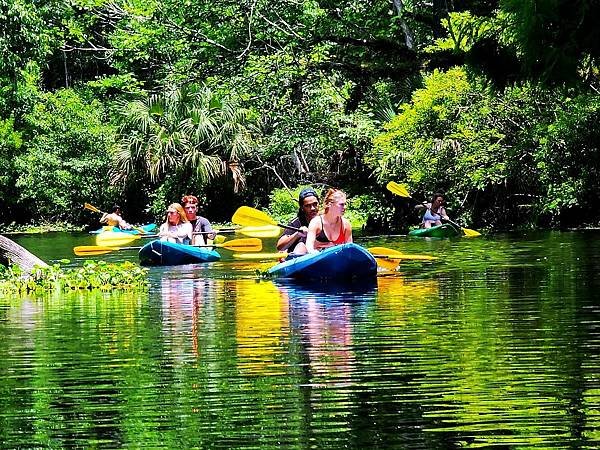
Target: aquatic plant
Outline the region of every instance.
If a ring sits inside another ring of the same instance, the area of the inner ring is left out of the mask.
[[[147,269],[127,261],[120,263],[111,263],[104,261],[85,261],[82,266],[70,268],[64,268],[58,263],[44,268],[36,267],[28,277],[18,266],[13,265],[6,267],[0,265],[0,295],[8,293],[14,294],[16,292],[20,293],[43,292],[51,290],[73,290],[86,289],[111,290],[115,289],[128,290],[138,290],[147,288]],[[70,260],[62,260],[61,263],[68,264]]]

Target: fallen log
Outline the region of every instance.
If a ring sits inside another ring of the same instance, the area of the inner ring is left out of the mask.
[[[7,265],[12,264],[18,266],[26,276],[32,273],[34,266],[42,267],[46,267],[49,265],[15,242],[1,235],[0,236],[0,264]]]

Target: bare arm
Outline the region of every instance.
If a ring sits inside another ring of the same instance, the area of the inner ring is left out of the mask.
[[[353,243],[352,228],[350,221],[342,217],[342,219],[344,222],[345,242],[346,243]]]
[[[445,208],[441,207],[438,212],[442,219],[446,220],[450,220],[448,215],[447,214]]]
[[[286,250],[299,240],[307,236],[308,228],[303,226],[304,227],[299,227],[301,231],[297,231],[290,234],[283,234],[279,239],[276,245],[277,250],[280,251]]]
[[[191,223],[187,222],[179,225],[177,231],[179,240],[180,239],[189,239],[189,243],[191,243],[193,238],[193,229]]]
[[[169,227],[168,224],[164,223],[160,226],[158,235],[160,238],[164,238],[169,237],[170,234],[168,230]]]
[[[317,251],[315,248],[316,235],[321,231],[319,216],[313,218],[309,224],[306,241],[306,245],[308,253],[316,253]]]

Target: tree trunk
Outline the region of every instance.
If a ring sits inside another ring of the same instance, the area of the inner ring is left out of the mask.
[[[1,235],[0,236],[0,264],[14,264],[21,268],[25,274],[29,275],[35,266],[42,267],[46,267],[49,265],[18,244],[7,238]]]
[[[405,44],[410,50],[414,50],[414,35],[407,22],[402,16],[404,9],[404,5],[403,0],[392,0],[398,16],[401,28],[405,36]]]

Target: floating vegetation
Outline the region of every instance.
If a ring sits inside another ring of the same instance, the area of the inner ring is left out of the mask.
[[[26,275],[18,266],[12,265],[8,267],[0,266],[0,295],[8,293],[15,293],[46,292],[50,290],[91,290],[95,289],[107,291],[115,289],[126,290],[142,290],[147,288],[147,274],[148,270],[130,262],[114,263],[103,261],[86,261],[82,266],[73,268],[62,268],[59,263],[46,267],[36,267],[30,275]],[[62,260],[61,263],[69,263],[69,260]]]

